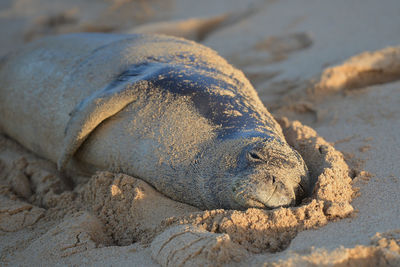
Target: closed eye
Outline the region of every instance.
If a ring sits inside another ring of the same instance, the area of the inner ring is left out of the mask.
[[[256,161],[262,161],[262,159],[257,153],[253,152],[248,152],[249,158]]]

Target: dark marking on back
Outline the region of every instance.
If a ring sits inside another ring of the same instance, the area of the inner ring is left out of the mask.
[[[133,84],[139,80],[145,80],[149,82],[149,86],[177,95],[189,96],[198,112],[215,125],[221,126],[218,136],[224,139],[242,137],[240,138],[261,137],[270,139],[272,132],[264,127],[265,123],[255,111],[245,105],[247,101],[243,95],[237,92],[237,86],[244,86],[217,70],[209,67],[195,66],[186,66],[175,64],[170,64],[155,62],[149,62],[135,65],[131,65],[128,69],[124,71],[107,86],[103,91],[110,91],[114,88],[122,83]],[[233,84],[217,78],[213,77],[213,73],[225,75]],[[227,92],[221,94],[219,90]],[[238,114],[231,114],[235,112]]]

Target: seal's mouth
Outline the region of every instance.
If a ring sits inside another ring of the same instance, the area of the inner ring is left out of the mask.
[[[289,195],[285,193],[281,192],[280,192],[276,189],[265,204],[267,208],[272,208],[285,207],[294,206],[296,203],[296,198],[293,192],[293,195]],[[278,187],[279,186],[275,187],[278,188]]]
[[[253,207],[257,208],[270,209],[281,207],[285,207],[292,206],[296,204],[296,196],[294,190],[285,185],[281,182],[275,182],[277,183],[253,184],[242,184],[238,186],[236,190],[233,190],[234,195],[233,196],[235,202],[244,208],[249,208]]]

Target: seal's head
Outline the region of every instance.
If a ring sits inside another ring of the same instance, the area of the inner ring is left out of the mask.
[[[299,204],[303,198],[311,194],[314,184],[311,180],[305,163],[300,154],[286,143],[276,139],[260,140],[262,138],[249,138],[245,139],[226,140],[218,149],[221,154],[218,166],[213,166],[221,171],[214,177],[225,177],[223,178],[216,178],[215,184],[209,186],[209,190],[214,191],[214,202],[219,202],[222,207],[238,209],[243,209],[253,207],[268,209],[291,206]],[[229,156],[223,155],[225,147],[229,148]],[[235,149],[232,149],[233,142]],[[224,184],[224,186],[219,186],[219,184]]]
[[[289,206],[297,204],[307,195],[311,194],[312,186],[306,165],[299,153],[286,144],[275,140],[273,141],[258,143],[245,147],[242,152],[238,156],[238,166],[240,175],[237,175],[232,181],[232,189],[233,199],[240,205],[244,207],[274,208],[282,206]]]

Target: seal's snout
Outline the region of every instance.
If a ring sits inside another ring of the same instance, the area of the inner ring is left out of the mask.
[[[243,207],[255,207],[271,209],[272,208],[292,206],[296,204],[296,196],[295,191],[292,185],[283,182],[283,180],[277,177],[266,175],[262,173],[258,173],[251,176],[251,181],[247,180],[242,180],[236,184],[237,188],[235,198],[238,204],[239,204]]]
[[[273,182],[274,188],[275,188],[272,194],[268,199],[267,201],[263,202],[267,207],[272,208],[281,207],[292,206],[296,204],[296,196],[295,191],[292,185],[293,184],[287,184],[280,180],[282,179],[274,178],[275,182]]]

